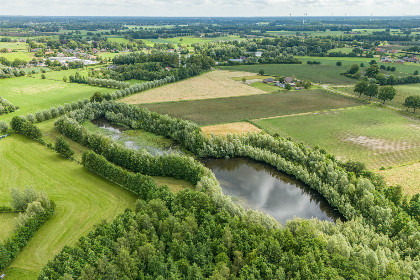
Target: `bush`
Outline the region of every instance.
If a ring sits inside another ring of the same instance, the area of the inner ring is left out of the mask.
[[[73,154],[74,156],[74,152],[70,147],[70,146],[64,138],[60,136],[59,138],[58,136],[55,146],[55,151],[63,156],[63,157],[68,158],[72,158]]]
[[[336,62],[336,66],[342,66],[342,62],[341,61],[337,61],[339,62]]]
[[[0,132],[2,133],[6,133],[9,127],[7,122],[5,121],[0,121]]]

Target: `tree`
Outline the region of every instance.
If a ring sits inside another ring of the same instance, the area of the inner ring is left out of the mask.
[[[90,102],[102,102],[104,100],[104,96],[103,94],[99,92],[95,92],[91,98],[90,97]]]
[[[261,75],[261,76],[265,74],[265,71],[262,69],[259,70],[259,75]]]
[[[339,62],[336,62],[336,66],[342,66],[342,62],[341,61],[337,61]]]
[[[350,74],[354,74],[358,72],[360,68],[359,69],[359,65],[355,64],[353,65],[352,65],[348,72]]]
[[[44,74],[42,74],[41,77],[42,79],[46,79],[46,75]]]
[[[65,75],[63,78],[63,82],[67,82],[67,77]]]
[[[370,83],[366,88],[364,94],[367,96],[369,96],[369,99],[378,95],[378,85],[374,83]]]
[[[383,102],[384,104],[386,100],[390,100],[394,99],[395,95],[396,95],[396,91],[394,87],[390,86],[385,86],[379,89],[378,99],[383,100]]]
[[[366,69],[366,75],[367,77],[374,78],[379,72],[379,68],[377,64],[373,64],[375,65],[372,65]]]
[[[413,74],[414,75],[419,75],[419,71],[417,70],[415,70]]]
[[[403,105],[408,108],[412,108],[415,113],[416,108],[417,109],[420,108],[420,96],[418,95],[414,95],[412,96],[408,96],[405,100]]]
[[[246,82],[246,78],[244,78],[246,77],[242,78],[242,82],[245,83]]]
[[[365,81],[361,81],[359,82],[355,85],[354,92],[360,93],[359,94],[360,96],[365,93],[366,87],[367,89],[368,83]]]
[[[8,125],[6,121],[0,121],[0,131],[1,133],[5,133],[8,129]]]
[[[71,150],[70,146],[61,135],[59,138],[58,136],[55,146],[55,151],[60,154],[64,157],[66,158],[70,158],[73,156],[74,152],[75,151]]]
[[[377,64],[376,60],[372,60],[368,63],[371,65]]]
[[[291,85],[287,83],[285,86],[286,91],[287,90],[291,90],[292,86]]]
[[[387,77],[382,73],[380,73],[376,75],[375,78],[380,85],[386,85],[387,83]]]
[[[365,67],[364,64],[365,63],[360,63],[360,67]]]

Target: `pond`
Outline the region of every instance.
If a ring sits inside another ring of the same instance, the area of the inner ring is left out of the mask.
[[[122,144],[127,148],[135,150],[144,150],[148,151],[151,155],[159,155],[176,153],[180,154],[184,153],[178,145],[174,145],[171,141],[161,136],[157,136],[151,133],[146,132],[141,130],[131,130],[124,126],[116,124],[110,122],[104,118],[100,118],[91,121],[95,126],[101,129],[99,132],[106,135],[110,137],[114,140]]]
[[[249,159],[239,158],[232,159],[209,159],[203,161],[204,165],[212,170],[220,184],[224,194],[230,196],[245,208],[250,208],[262,211],[270,215],[283,224],[294,217],[307,218],[315,217],[321,220],[334,221],[339,218],[343,220],[339,212],[333,209],[323,197],[318,193],[299,181],[282,173],[270,166]]]

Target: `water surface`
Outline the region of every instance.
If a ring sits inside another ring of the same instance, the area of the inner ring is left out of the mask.
[[[340,214],[330,206],[326,200],[318,193],[299,181],[278,171],[274,168],[265,164],[259,163],[250,159],[238,158],[232,159],[216,159],[204,160],[203,163],[212,170],[220,184],[224,194],[231,196],[240,204],[246,208],[252,208],[267,213],[282,223],[294,217],[307,218],[315,217],[321,220],[334,221],[338,218],[341,218]]]

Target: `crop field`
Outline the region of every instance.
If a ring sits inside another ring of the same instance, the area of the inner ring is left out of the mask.
[[[409,84],[405,85],[400,85],[392,86],[396,89],[397,93],[393,100],[391,101],[386,101],[386,104],[400,108],[404,109],[406,108],[402,105],[407,97],[413,95],[420,95],[420,85],[418,84]],[[338,90],[355,95],[355,96],[359,96],[359,94],[354,92],[354,87],[341,87],[339,88],[335,88]],[[382,102],[382,101],[377,99],[373,99],[371,100],[376,100]]]
[[[413,195],[419,192],[420,186],[420,162],[416,163],[394,167],[389,169],[378,172],[385,177],[385,179],[389,185],[399,185],[403,187],[405,192],[410,195]]]
[[[345,160],[351,159],[365,162],[369,168],[378,169],[383,166],[394,166],[418,160],[420,153],[420,140],[419,136],[420,126],[420,121],[407,118],[390,109],[374,105],[370,105],[338,110],[334,110],[327,112],[267,119],[257,121],[258,124],[270,133],[277,133],[283,137],[291,137],[312,146],[319,146],[325,148],[339,158]]]
[[[243,134],[249,132],[259,132],[262,130],[261,129],[248,122],[236,122],[234,123],[230,123],[217,125],[205,126],[201,127],[202,132],[208,136],[215,135],[220,135],[224,136],[228,134]]]
[[[87,171],[74,162],[64,159],[54,152],[37,143],[17,135],[0,140],[0,180],[0,205],[9,205],[10,189],[16,187],[32,186],[37,190],[44,190],[57,205],[55,215],[38,230],[34,236],[5,272],[10,279],[36,279],[36,275],[47,262],[66,245],[72,245],[82,236],[87,234],[93,227],[104,219],[110,221],[127,208],[132,208],[136,199],[133,194]]]
[[[271,117],[325,110],[344,107],[355,106],[363,104],[358,100],[341,96],[336,94],[329,93],[319,89],[320,90],[307,90],[284,92],[269,94],[202,100],[175,102],[169,102],[146,104],[140,105],[158,113],[168,114],[175,117],[191,120],[201,125],[205,125],[240,121],[246,119],[251,119]]]
[[[275,76],[279,75],[284,76],[294,76],[299,79],[311,81],[317,83],[321,82],[325,84],[341,85],[344,84],[355,84],[355,80],[345,77],[339,73],[347,71],[352,63],[351,62],[348,66],[344,65],[340,67],[329,65],[287,64],[276,64],[254,65],[226,66],[221,68],[227,70],[244,71],[258,73],[261,69],[264,70],[266,75],[271,75]],[[319,60],[315,56],[312,60]]]
[[[13,232],[15,228],[15,223],[14,219],[19,215],[16,213],[0,213],[0,223],[1,227],[0,234],[0,245],[6,239],[12,236]],[[4,206],[11,206],[9,205],[1,205]]]
[[[253,73],[224,71],[212,71],[202,75],[178,82],[169,84],[130,96],[121,101],[131,104],[137,104],[159,102],[203,99],[250,95],[265,94],[266,92],[260,89],[251,87],[241,82],[232,80],[233,77],[240,77],[252,75]]]
[[[20,107],[20,109],[14,112],[0,116],[0,120],[9,120],[16,115],[25,115],[29,113],[32,113],[55,106],[61,105],[82,99],[90,98],[96,91],[103,93],[116,91],[115,89],[103,88],[73,83],[65,83],[61,81],[57,81],[45,79],[26,77],[19,77],[0,80],[1,95],[0,96],[6,99],[14,105]]]

